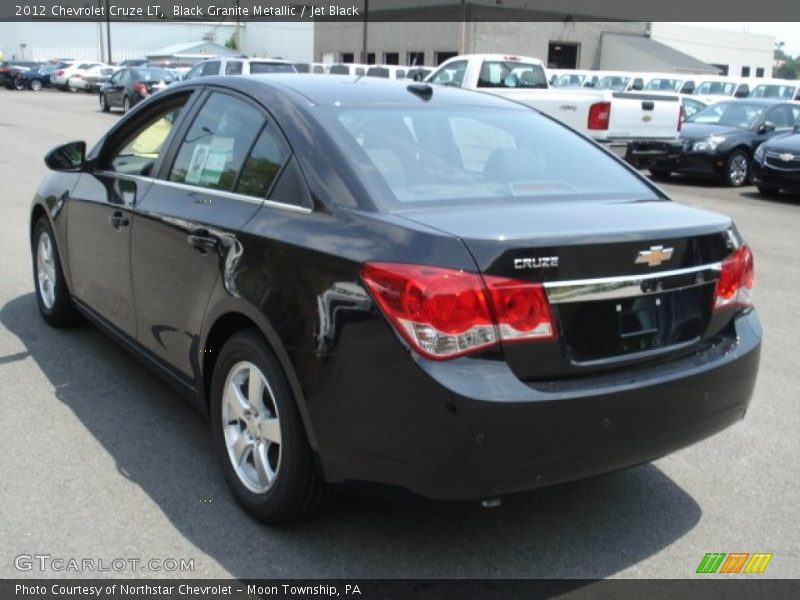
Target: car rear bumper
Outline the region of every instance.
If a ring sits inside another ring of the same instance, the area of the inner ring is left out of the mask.
[[[649,167],[683,174],[691,176],[718,176],[723,172],[725,163],[725,157],[719,155],[702,152],[689,152],[674,156],[667,156],[650,161]]]
[[[312,420],[320,423],[317,449],[324,478],[333,483],[369,482],[388,485],[425,498],[440,500],[472,500],[495,497],[604,473],[650,461],[707,437],[744,418],[756,381],[762,330],[755,310],[736,318],[734,334],[712,347],[681,359],[606,376],[533,385],[517,380],[503,360],[466,358],[436,363],[415,357],[374,366],[354,361],[340,363],[335,370],[334,399],[320,400],[312,410]],[[344,387],[347,381],[356,381],[359,385]]]
[[[648,167],[654,163],[660,161],[676,161],[681,155],[683,150],[681,142],[677,140],[634,140],[626,144],[624,157],[627,162],[637,168]]]

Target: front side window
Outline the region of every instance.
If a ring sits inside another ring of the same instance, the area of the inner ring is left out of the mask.
[[[171,100],[164,109],[149,113],[143,117],[143,121],[131,130],[127,130],[119,140],[110,140],[107,155],[101,162],[102,168],[127,175],[149,176],[153,174],[153,167],[161,154],[183,107],[188,99],[187,95],[186,97]]]
[[[211,76],[218,75],[220,71],[220,61],[209,61],[203,65],[202,70],[202,76]]]
[[[185,138],[182,142],[176,158],[169,174],[170,181],[225,191],[232,191],[238,175],[253,144],[265,121],[260,112],[249,103],[226,94],[216,93],[211,95],[197,114]]]
[[[454,61],[439,69],[431,78],[431,83],[435,85],[445,85],[457,87],[461,87],[462,85],[467,66],[467,61]]]
[[[796,86],[772,84],[761,84],[754,87],[749,97],[760,98],[775,98],[779,99],[792,100],[795,94]]]
[[[452,204],[475,203],[488,205],[546,200],[650,199],[656,197],[651,189],[602,150],[564,127],[532,111],[457,107],[320,107],[324,124],[339,141],[355,172],[377,187],[375,197],[392,210],[415,204]]]
[[[789,105],[775,107],[766,114],[766,121],[772,122],[776,128],[785,130],[794,128],[795,124],[795,113]]]
[[[225,75],[237,75],[242,73],[242,61],[228,61],[225,66]]]

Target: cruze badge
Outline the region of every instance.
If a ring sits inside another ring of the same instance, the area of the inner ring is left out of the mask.
[[[640,250],[634,264],[646,264],[651,267],[657,266],[670,259],[672,256],[674,249],[672,248],[665,248],[662,246],[651,246],[649,250]]]
[[[555,255],[550,257],[542,257],[520,258],[514,259],[514,269],[518,270],[527,269],[550,268],[558,267],[559,258]]]
[[[783,161],[787,162],[793,160],[794,156],[790,153],[779,154],[779,158]]]

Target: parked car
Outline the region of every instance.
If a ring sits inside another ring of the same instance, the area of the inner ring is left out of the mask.
[[[696,113],[685,121],[678,141],[667,155],[654,158],[649,170],[655,178],[664,179],[674,172],[688,175],[713,177],[719,179],[727,185],[736,187],[748,184],[752,155],[758,146],[773,136],[791,131],[800,120],[800,104],[779,101],[748,98],[715,103]]]
[[[550,86],[556,88],[573,88],[594,87],[599,80],[597,72],[585,70],[564,70],[558,72],[555,78],[550,82]]]
[[[85,70],[77,69],[71,76],[68,81],[68,88],[72,91],[84,91],[90,93],[98,93],[103,86],[110,80],[116,69],[109,65],[98,65]]]
[[[796,112],[795,117],[796,124],[792,132],[781,135],[777,135],[758,146],[755,152],[752,167],[751,179],[761,194],[769,196],[777,194],[782,189],[796,194],[800,192],[800,113]]]
[[[695,88],[692,93],[705,103],[710,104],[720,101],[735,98],[744,98],[750,95],[750,86],[747,80],[723,77],[709,77],[700,82]]]
[[[774,80],[766,80],[753,86],[748,97],[757,98],[768,98],[792,101],[800,101],[800,85],[795,81],[772,79]]]
[[[243,75],[275,73],[296,73],[296,67],[290,62],[282,59],[260,58],[237,58],[222,57],[209,60],[201,61],[189,70],[184,77],[185,81],[200,77],[216,75]]]
[[[11,90],[15,89],[20,90],[25,89],[25,85],[22,83],[21,76],[32,68],[38,67],[41,63],[22,61],[0,61],[0,85]]]
[[[623,157],[631,140],[674,141],[679,129],[681,110],[680,100],[677,94],[658,94],[622,93],[607,89],[582,88],[578,89],[549,88],[542,61],[532,57],[491,54],[476,54],[453,57],[444,63],[425,80],[435,85],[460,87],[505,97],[528,105],[541,111],[591,137]],[[606,81],[605,86],[612,84],[611,78],[618,75],[605,73]]]
[[[729,218],[679,204],[607,152],[551,118],[497,96],[417,83],[281,74],[270,77],[221,77],[181,82],[148,99],[117,123],[87,155],[85,142],[71,142],[48,153],[46,163],[53,171],[35,194],[30,219],[36,301],[43,318],[52,325],[64,325],[79,311],[151,366],[209,415],[215,453],[234,496],[253,516],[272,523],[300,517],[323,501],[329,484],[368,484],[439,500],[481,500],[641,464],[711,435],[743,418],[755,384],[761,340],[760,320],[751,302],[753,262],[749,248]]]
[[[50,78],[57,68],[57,65],[47,64],[43,64],[17,74],[17,86],[23,89],[26,88],[34,91],[38,91],[45,87],[50,87]]]
[[[686,94],[691,94],[695,88],[695,78],[688,77],[675,74],[643,74],[643,78],[645,82],[642,90],[646,92],[664,92]]]
[[[165,69],[143,67],[145,68],[122,68],[115,72],[107,83],[100,89],[99,98],[101,108],[104,112],[108,112],[113,108],[122,108],[125,113],[142,100],[157,92],[162,90],[176,81],[175,74]]]
[[[54,87],[63,91],[77,91],[77,88],[70,88],[69,83],[70,78],[75,74],[79,72],[83,73],[96,66],[107,66],[102,63],[94,61],[89,62],[78,62],[65,64],[62,68],[57,69],[51,77],[51,85]]]
[[[369,66],[367,65],[348,63],[331,64],[328,70],[328,74],[333,75],[364,76],[366,73]]]

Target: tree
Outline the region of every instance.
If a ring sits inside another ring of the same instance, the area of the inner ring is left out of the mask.
[[[227,40],[225,43],[225,47],[234,50],[239,50],[238,46],[237,45],[236,35],[234,32]]]

